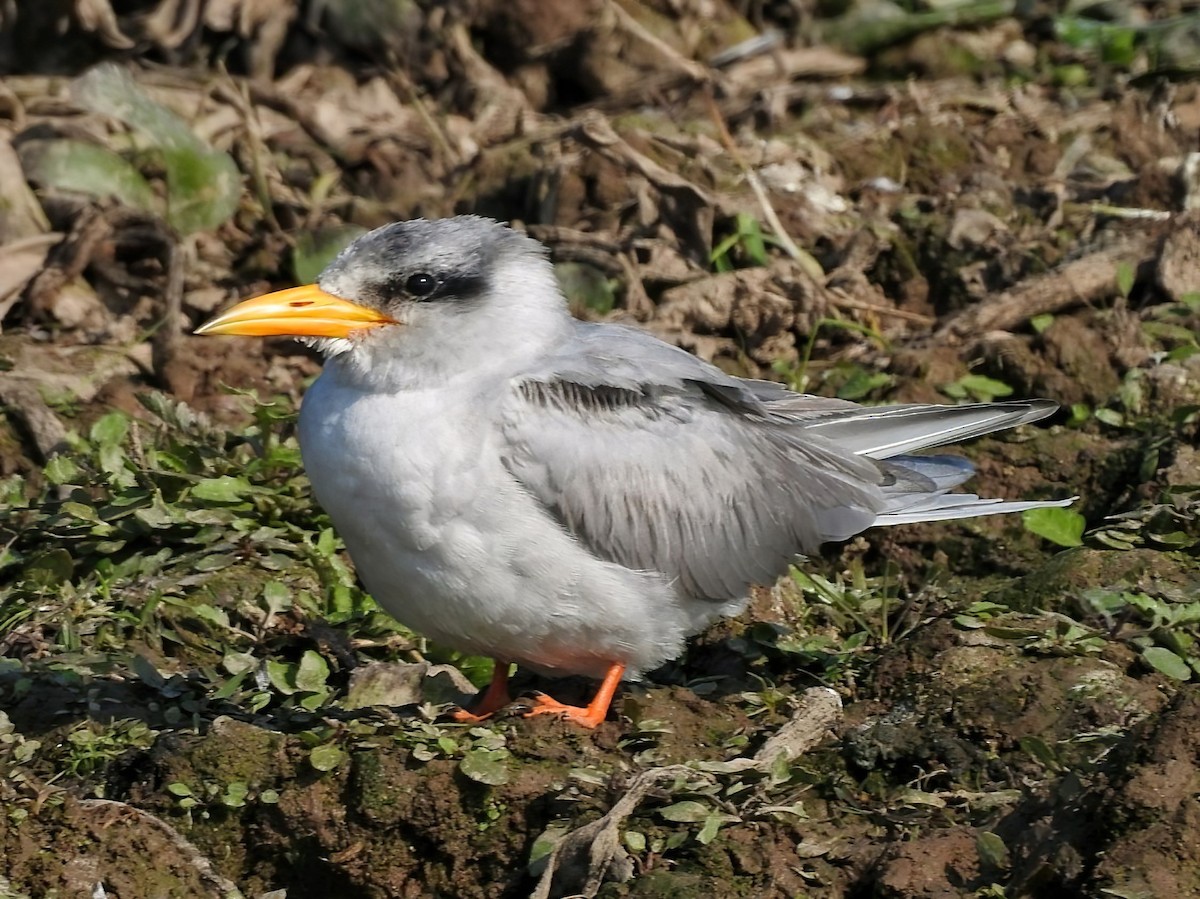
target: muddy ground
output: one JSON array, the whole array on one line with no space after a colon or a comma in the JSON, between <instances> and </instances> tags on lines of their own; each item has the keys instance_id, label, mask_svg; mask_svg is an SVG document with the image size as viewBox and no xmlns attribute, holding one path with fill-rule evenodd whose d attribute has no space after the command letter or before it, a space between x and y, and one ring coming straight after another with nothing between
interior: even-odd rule
<instances>
[{"instance_id":1,"label":"muddy ground","mask_svg":"<svg viewBox=\"0 0 1200 899\"><path fill-rule=\"evenodd\" d=\"M18 897L890 897L1200 896L1200 563L1200 380L1200 14L1194 4L738 2L734 0L466 0L459 2L66 1L0 7L0 895ZM294 406L320 363L294 342L193 338L191 329L236 298L303 280L354 234L392 220L467 212L511 220L548 244L577 315L638 323L732 372L870 403L1049 396L1063 405L1054 419L972 445L977 493L1039 499L1078 494L1077 514L1039 523L1016 516L875 531L805 562L795 577L762 588L747 614L696 638L686 656L620 693L609 720L593 732L515 713L478 727L448 723L440 713L488 675L484 663L426 643L379 613L360 589L297 464ZM558 697L585 696L584 682L552 685Z\"/></svg>"}]
</instances>

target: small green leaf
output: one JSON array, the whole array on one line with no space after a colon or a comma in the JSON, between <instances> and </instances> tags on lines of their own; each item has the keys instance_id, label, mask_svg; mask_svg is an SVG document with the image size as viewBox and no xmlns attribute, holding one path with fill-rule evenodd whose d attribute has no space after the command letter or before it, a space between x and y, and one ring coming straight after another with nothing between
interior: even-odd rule
<instances>
[{"instance_id":1,"label":"small green leaf","mask_svg":"<svg viewBox=\"0 0 1200 899\"><path fill-rule=\"evenodd\" d=\"M561 842L569 829L562 823L552 823L540 834L536 837L531 848L528 863L528 871L536 877L544 870L554 851Z\"/></svg>"},{"instance_id":2,"label":"small green leaf","mask_svg":"<svg viewBox=\"0 0 1200 899\"><path fill-rule=\"evenodd\" d=\"M266 669L269 681L277 690L286 695L290 695L296 691L294 680L296 666L291 664L274 660L267 660Z\"/></svg>"},{"instance_id":3,"label":"small green leaf","mask_svg":"<svg viewBox=\"0 0 1200 899\"><path fill-rule=\"evenodd\" d=\"M176 506L169 507L163 503L161 499L156 497L151 506L137 509L133 514L136 519L153 529L160 529L169 527L178 520L180 509Z\"/></svg>"},{"instance_id":4,"label":"small green leaf","mask_svg":"<svg viewBox=\"0 0 1200 899\"><path fill-rule=\"evenodd\" d=\"M1040 334L1047 330L1054 321L1056 317L1051 313L1045 313L1033 316L1030 320L1030 324L1035 333Z\"/></svg>"},{"instance_id":5,"label":"small green leaf","mask_svg":"<svg viewBox=\"0 0 1200 899\"><path fill-rule=\"evenodd\" d=\"M1092 417L1092 412L1091 407L1084 403L1076 403L1071 405L1070 410L1070 416L1067 423L1069 427L1080 427Z\"/></svg>"},{"instance_id":6,"label":"small green leaf","mask_svg":"<svg viewBox=\"0 0 1200 899\"><path fill-rule=\"evenodd\" d=\"M84 141L64 139L31 142L21 155L26 174L32 180L51 188L81 193L102 199L112 197L124 206L144 211L153 211L154 195L150 186L133 165L115 153L99 145Z\"/></svg>"},{"instance_id":7,"label":"small green leaf","mask_svg":"<svg viewBox=\"0 0 1200 899\"><path fill-rule=\"evenodd\" d=\"M193 795L193 792L188 785L182 782L174 782L167 785L167 790L173 795L181 797L188 797Z\"/></svg>"},{"instance_id":8,"label":"small green leaf","mask_svg":"<svg viewBox=\"0 0 1200 899\"><path fill-rule=\"evenodd\" d=\"M707 820L712 810L702 803L691 800L684 800L658 810L658 814L666 820L678 823L696 823Z\"/></svg>"},{"instance_id":9,"label":"small green leaf","mask_svg":"<svg viewBox=\"0 0 1200 899\"><path fill-rule=\"evenodd\" d=\"M1136 275L1136 271L1133 265L1128 262L1119 262L1116 268L1116 279L1118 289L1122 297L1129 297L1135 283Z\"/></svg>"},{"instance_id":10,"label":"small green leaf","mask_svg":"<svg viewBox=\"0 0 1200 899\"><path fill-rule=\"evenodd\" d=\"M1055 84L1064 87L1080 87L1089 83L1091 77L1091 73L1087 66L1080 63L1072 63L1053 67L1051 74Z\"/></svg>"},{"instance_id":11,"label":"small green leaf","mask_svg":"<svg viewBox=\"0 0 1200 899\"><path fill-rule=\"evenodd\" d=\"M1200 353L1200 346L1193 342L1177 346L1168 353L1164 360L1171 362L1182 362Z\"/></svg>"},{"instance_id":12,"label":"small green leaf","mask_svg":"<svg viewBox=\"0 0 1200 899\"><path fill-rule=\"evenodd\" d=\"M1086 519L1079 513L1067 508L1040 508L1027 510L1022 513L1022 521L1027 530L1060 546L1069 547L1081 545L1082 537L1086 524Z\"/></svg>"},{"instance_id":13,"label":"small green leaf","mask_svg":"<svg viewBox=\"0 0 1200 899\"><path fill-rule=\"evenodd\" d=\"M724 272L731 271L733 267L728 257L728 253L737 243L739 239L739 235L735 233L728 236L718 243L714 247L710 254L710 261L714 266L718 272Z\"/></svg>"},{"instance_id":14,"label":"small green leaf","mask_svg":"<svg viewBox=\"0 0 1200 899\"><path fill-rule=\"evenodd\" d=\"M1030 755L1050 771L1057 772L1063 769L1057 753L1045 740L1037 736L1020 737L1019 744L1021 749Z\"/></svg>"},{"instance_id":15,"label":"small green leaf","mask_svg":"<svg viewBox=\"0 0 1200 899\"><path fill-rule=\"evenodd\" d=\"M1007 869L1010 863L1009 851L1003 840L994 833L985 831L978 834L976 841L978 855L985 867Z\"/></svg>"},{"instance_id":16,"label":"small green leaf","mask_svg":"<svg viewBox=\"0 0 1200 899\"><path fill-rule=\"evenodd\" d=\"M460 763L459 768L465 776L476 782L492 786L503 785L509 781L509 773L504 763L511 755L506 749L472 749L466 753Z\"/></svg>"},{"instance_id":17,"label":"small green leaf","mask_svg":"<svg viewBox=\"0 0 1200 899\"><path fill-rule=\"evenodd\" d=\"M1191 669L1183 658L1165 647L1151 646L1144 650L1142 654L1143 660L1157 671L1175 680L1186 681L1191 678Z\"/></svg>"},{"instance_id":18,"label":"small green leaf","mask_svg":"<svg viewBox=\"0 0 1200 899\"><path fill-rule=\"evenodd\" d=\"M432 760L437 757L437 754L430 750L426 744L421 743L414 746L411 751L411 758L421 762L427 762Z\"/></svg>"},{"instance_id":19,"label":"small green leaf","mask_svg":"<svg viewBox=\"0 0 1200 899\"><path fill-rule=\"evenodd\" d=\"M312 650L307 650L301 658L294 680L297 689L306 692L323 692L326 687L326 682L330 672L329 666L320 654Z\"/></svg>"},{"instance_id":20,"label":"small green leaf","mask_svg":"<svg viewBox=\"0 0 1200 899\"><path fill-rule=\"evenodd\" d=\"M1154 543L1176 549L1185 548L1195 545L1197 541L1197 537L1184 531L1172 531L1165 533L1154 533L1148 534L1148 538Z\"/></svg>"},{"instance_id":21,"label":"small green leaf","mask_svg":"<svg viewBox=\"0 0 1200 899\"><path fill-rule=\"evenodd\" d=\"M623 835L623 841L629 850L636 853L640 853L645 851L647 843L645 835L637 831L625 831Z\"/></svg>"},{"instance_id":22,"label":"small green leaf","mask_svg":"<svg viewBox=\"0 0 1200 899\"><path fill-rule=\"evenodd\" d=\"M677 829L669 835L664 845L664 849L669 850L677 849L682 846L688 841L689 837L687 830L683 829Z\"/></svg>"},{"instance_id":23,"label":"small green leaf","mask_svg":"<svg viewBox=\"0 0 1200 899\"><path fill-rule=\"evenodd\" d=\"M258 663L257 659L250 652L240 652L228 650L222 660L222 666L230 675L238 675L246 673L255 669Z\"/></svg>"},{"instance_id":24,"label":"small green leaf","mask_svg":"<svg viewBox=\"0 0 1200 899\"><path fill-rule=\"evenodd\" d=\"M97 511L91 506L81 503L68 501L64 503L61 508L64 513L74 518L90 522L98 522L100 521Z\"/></svg>"},{"instance_id":25,"label":"small green leaf","mask_svg":"<svg viewBox=\"0 0 1200 899\"><path fill-rule=\"evenodd\" d=\"M335 553L337 544L335 532L330 528L325 528L320 533L317 540L316 547L319 554L326 557L331 556Z\"/></svg>"},{"instance_id":26,"label":"small green leaf","mask_svg":"<svg viewBox=\"0 0 1200 899\"><path fill-rule=\"evenodd\" d=\"M125 415L118 412L112 412L98 419L91 428L89 434L91 441L103 447L118 445L124 440L128 432L129 423Z\"/></svg>"},{"instance_id":27,"label":"small green leaf","mask_svg":"<svg viewBox=\"0 0 1200 899\"><path fill-rule=\"evenodd\" d=\"M344 763L348 758L347 753L334 744L325 744L315 747L310 753L309 759L311 765L317 770L325 772L332 771Z\"/></svg>"},{"instance_id":28,"label":"small green leaf","mask_svg":"<svg viewBox=\"0 0 1200 899\"><path fill-rule=\"evenodd\" d=\"M216 625L223 628L228 628L230 625L228 613L224 610L207 603L195 603L190 606L190 611L199 619Z\"/></svg>"},{"instance_id":29,"label":"small green leaf","mask_svg":"<svg viewBox=\"0 0 1200 899\"><path fill-rule=\"evenodd\" d=\"M1013 388L1004 382L982 375L967 375L959 379L958 384L973 396L985 402L995 398L1010 396L1013 392Z\"/></svg>"},{"instance_id":30,"label":"small green leaf","mask_svg":"<svg viewBox=\"0 0 1200 899\"><path fill-rule=\"evenodd\" d=\"M162 155L167 181L167 220L179 233L186 234L215 229L229 219L237 209L242 187L240 172L231 157L216 150L184 149L162 149Z\"/></svg>"},{"instance_id":31,"label":"small green leaf","mask_svg":"<svg viewBox=\"0 0 1200 899\"><path fill-rule=\"evenodd\" d=\"M194 485L191 492L193 498L211 502L220 502L233 503L238 502L252 489L250 483L243 477L221 476L220 477L203 479Z\"/></svg>"},{"instance_id":32,"label":"small green leaf","mask_svg":"<svg viewBox=\"0 0 1200 899\"><path fill-rule=\"evenodd\" d=\"M703 825L696 837L697 841L702 845L707 845L715 839L720 829L725 822L726 816L715 814L710 814L705 820Z\"/></svg>"},{"instance_id":33,"label":"small green leaf","mask_svg":"<svg viewBox=\"0 0 1200 899\"><path fill-rule=\"evenodd\" d=\"M1144 334L1154 339L1178 341L1184 343L1195 343L1197 334L1189 328L1168 322L1158 322L1150 321L1143 323L1142 328Z\"/></svg>"},{"instance_id":34,"label":"small green leaf","mask_svg":"<svg viewBox=\"0 0 1200 899\"><path fill-rule=\"evenodd\" d=\"M850 377L837 389L837 398L855 401L863 399L874 390L889 385L892 380L891 376L882 372L870 372L860 367L856 367Z\"/></svg>"},{"instance_id":35,"label":"small green leaf","mask_svg":"<svg viewBox=\"0 0 1200 899\"><path fill-rule=\"evenodd\" d=\"M221 797L222 804L231 808L237 808L244 807L249 790L247 784L243 782L234 782L227 785L224 793Z\"/></svg>"},{"instance_id":36,"label":"small green leaf","mask_svg":"<svg viewBox=\"0 0 1200 899\"><path fill-rule=\"evenodd\" d=\"M738 213L736 218L738 235L741 239L747 257L754 265L761 266L767 265L769 261L760 224L757 219L747 213Z\"/></svg>"},{"instance_id":37,"label":"small green leaf","mask_svg":"<svg viewBox=\"0 0 1200 899\"><path fill-rule=\"evenodd\" d=\"M300 700L299 705L302 708L310 711L314 711L319 708L327 702L331 694L327 688L320 691L308 693Z\"/></svg>"},{"instance_id":38,"label":"small green leaf","mask_svg":"<svg viewBox=\"0 0 1200 899\"><path fill-rule=\"evenodd\" d=\"M80 469L71 459L64 455L56 455L45 465L44 472L46 479L55 486L60 486L68 483L79 477Z\"/></svg>"},{"instance_id":39,"label":"small green leaf","mask_svg":"<svg viewBox=\"0 0 1200 899\"><path fill-rule=\"evenodd\" d=\"M232 553L219 553L213 555L205 556L199 559L194 563L193 570L197 572L208 572L225 570L239 561L236 555Z\"/></svg>"},{"instance_id":40,"label":"small green leaf","mask_svg":"<svg viewBox=\"0 0 1200 899\"><path fill-rule=\"evenodd\" d=\"M26 579L33 584L44 587L56 587L69 581L74 573L74 562L70 554L66 549L59 548L46 551L38 555L26 566L24 574Z\"/></svg>"},{"instance_id":41,"label":"small green leaf","mask_svg":"<svg viewBox=\"0 0 1200 899\"><path fill-rule=\"evenodd\" d=\"M263 598L266 603L268 611L273 614L277 614L291 607L292 603L291 593L286 585L278 581L268 581L263 588Z\"/></svg>"}]
</instances>

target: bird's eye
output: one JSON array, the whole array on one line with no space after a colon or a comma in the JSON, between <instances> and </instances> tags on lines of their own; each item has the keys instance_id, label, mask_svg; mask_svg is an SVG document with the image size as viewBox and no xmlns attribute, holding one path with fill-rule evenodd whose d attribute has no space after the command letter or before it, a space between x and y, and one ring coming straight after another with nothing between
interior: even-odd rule
<instances>
[{"instance_id":1,"label":"bird's eye","mask_svg":"<svg viewBox=\"0 0 1200 899\"><path fill-rule=\"evenodd\" d=\"M411 275L407 280L406 285L407 292L414 296L421 297L427 296L434 292L438 284L438 280L434 275L422 272Z\"/></svg>"}]
</instances>

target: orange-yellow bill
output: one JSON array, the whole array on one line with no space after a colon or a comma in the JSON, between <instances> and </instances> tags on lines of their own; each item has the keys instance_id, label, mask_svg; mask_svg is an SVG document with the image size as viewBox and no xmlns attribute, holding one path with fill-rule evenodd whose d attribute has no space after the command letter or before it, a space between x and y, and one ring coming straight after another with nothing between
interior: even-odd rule
<instances>
[{"instance_id":1,"label":"orange-yellow bill","mask_svg":"<svg viewBox=\"0 0 1200 899\"><path fill-rule=\"evenodd\" d=\"M247 336L302 336L343 338L358 330L395 322L381 312L340 298L325 292L313 284L277 291L244 301L197 329L195 334L221 334Z\"/></svg>"}]
</instances>

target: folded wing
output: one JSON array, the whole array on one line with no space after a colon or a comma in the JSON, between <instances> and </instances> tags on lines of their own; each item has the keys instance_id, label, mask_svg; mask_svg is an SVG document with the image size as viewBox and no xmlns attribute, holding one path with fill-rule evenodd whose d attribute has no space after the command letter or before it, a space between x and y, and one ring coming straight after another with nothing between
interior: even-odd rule
<instances>
[{"instance_id":1,"label":"folded wing","mask_svg":"<svg viewBox=\"0 0 1200 899\"><path fill-rule=\"evenodd\" d=\"M677 580L689 595L723 601L743 596L752 583L772 583L800 553L814 553L823 542L843 540L874 525L968 517L1071 502L1005 502L946 492L972 475L971 463L954 456L911 456L912 451L972 437L1049 415L1056 406L1044 401L963 406L862 407L845 401L795 394L777 385L735 378L639 331L580 325L580 338L567 352L513 383L500 415L501 454L510 472L558 521L598 556L635 569L659 571Z\"/></svg>"}]
</instances>

